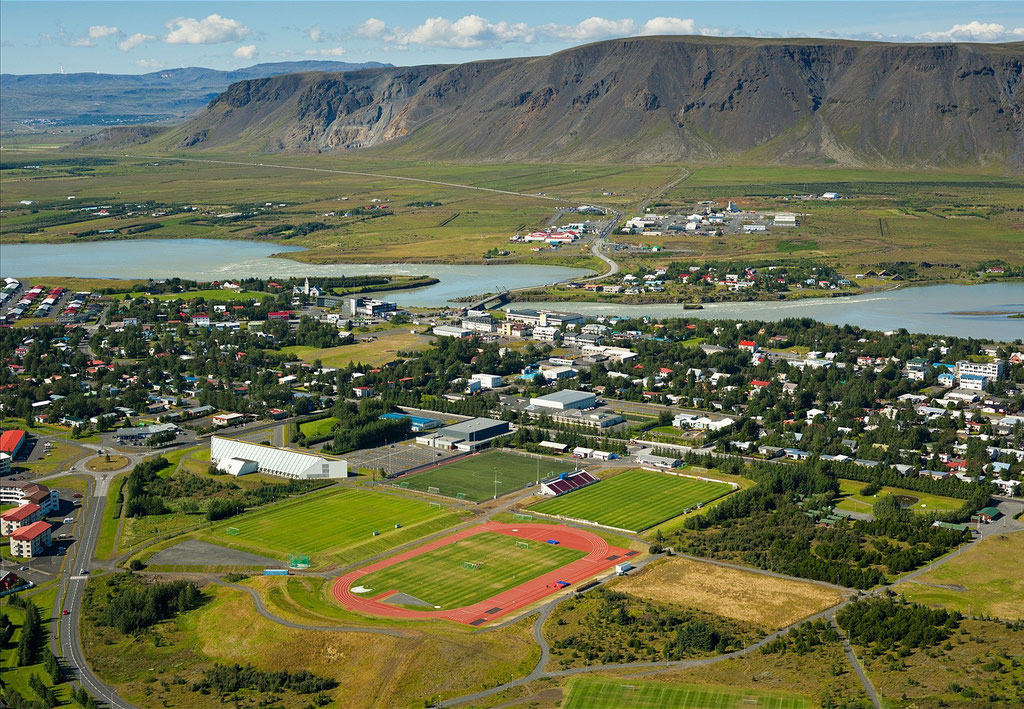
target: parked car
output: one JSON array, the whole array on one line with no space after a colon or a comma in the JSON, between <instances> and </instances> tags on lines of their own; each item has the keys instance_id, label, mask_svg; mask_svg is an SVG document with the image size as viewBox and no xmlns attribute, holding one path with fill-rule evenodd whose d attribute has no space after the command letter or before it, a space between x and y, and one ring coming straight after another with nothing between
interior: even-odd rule
<instances>
[{"instance_id":1,"label":"parked car","mask_svg":"<svg viewBox=\"0 0 1024 709\"><path fill-rule=\"evenodd\" d=\"M75 492L72 497L75 499L79 499L83 498L83 494L81 493Z\"/></svg>"}]
</instances>

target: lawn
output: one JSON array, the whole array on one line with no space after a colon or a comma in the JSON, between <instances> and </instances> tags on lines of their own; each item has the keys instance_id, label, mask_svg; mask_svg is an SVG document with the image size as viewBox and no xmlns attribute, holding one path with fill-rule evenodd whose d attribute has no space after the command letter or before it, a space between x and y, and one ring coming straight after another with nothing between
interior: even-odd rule
<instances>
[{"instance_id":1,"label":"lawn","mask_svg":"<svg viewBox=\"0 0 1024 709\"><path fill-rule=\"evenodd\" d=\"M409 329L395 329L375 334L376 339L372 341L361 341L351 344L325 348L319 348L303 346L291 346L282 348L280 352L307 362L314 362L318 360L326 367L345 367L351 363L377 366L396 360L399 352L423 350L430 346L433 341L431 337L412 333Z\"/></svg>"},{"instance_id":2,"label":"lawn","mask_svg":"<svg viewBox=\"0 0 1024 709\"><path fill-rule=\"evenodd\" d=\"M530 541L527 548L518 547L517 540L508 535L486 532L468 537L371 573L361 578L358 585L372 589L373 596L391 589L402 592L430 606L448 609L466 606L491 597L585 556L584 552L566 547ZM479 568L472 569L464 568L463 563L479 564Z\"/></svg>"},{"instance_id":3,"label":"lawn","mask_svg":"<svg viewBox=\"0 0 1024 709\"><path fill-rule=\"evenodd\" d=\"M837 509L853 512L870 513L875 502L885 495L894 495L917 500L906 508L919 512L945 512L958 510L963 504L963 500L892 487L885 486L875 496L867 497L860 495L859 491L865 487L868 483L845 479L839 479L841 498L836 501L835 505Z\"/></svg>"},{"instance_id":4,"label":"lawn","mask_svg":"<svg viewBox=\"0 0 1024 709\"><path fill-rule=\"evenodd\" d=\"M335 425L339 423L339 419L332 417L325 418L309 421L299 424L299 428L302 434L307 438L317 438L331 433Z\"/></svg>"},{"instance_id":5,"label":"lawn","mask_svg":"<svg viewBox=\"0 0 1024 709\"><path fill-rule=\"evenodd\" d=\"M35 674L48 686L53 687L60 701L75 706L70 699L70 685L65 682L55 686L41 662L28 666L18 667L16 646L21 634L21 626L24 620L24 611L10 604L9 600L5 599L0 610L7 615L16 628L10 641L0 649L0 669L4 686L18 692L23 698L37 701L39 697L29 684L30 677ZM42 620L43 638L47 637L53 625L52 613L56 592L52 589L31 597L32 601L38 606Z\"/></svg>"},{"instance_id":6,"label":"lawn","mask_svg":"<svg viewBox=\"0 0 1024 709\"><path fill-rule=\"evenodd\" d=\"M90 514L102 514L99 538L98 538L94 554L95 558L105 560L114 555L118 524L122 505L116 502L120 495L122 486L126 478L125 473L115 477L110 485L103 509L97 509L95 501L91 502Z\"/></svg>"},{"instance_id":7,"label":"lawn","mask_svg":"<svg viewBox=\"0 0 1024 709\"><path fill-rule=\"evenodd\" d=\"M351 488L335 488L235 517L202 533L200 538L210 542L276 558L286 558L291 552L311 555L314 566L355 561L444 529L459 521L461 515L423 501L395 495ZM238 529L238 534L228 534L228 529Z\"/></svg>"},{"instance_id":8,"label":"lawn","mask_svg":"<svg viewBox=\"0 0 1024 709\"><path fill-rule=\"evenodd\" d=\"M686 510L719 498L734 489L727 483L709 482L663 473L632 469L575 492L532 505L530 509L540 513L590 521L594 523L635 532L642 531L681 514Z\"/></svg>"},{"instance_id":9,"label":"lawn","mask_svg":"<svg viewBox=\"0 0 1024 709\"><path fill-rule=\"evenodd\" d=\"M537 458L499 451L489 451L480 454L460 459L420 473L400 477L399 484L410 489L453 497L463 495L466 499L478 502L494 498L496 488L499 496L515 491L546 477L571 470L573 465L567 461L550 458ZM496 473L498 482L495 487Z\"/></svg>"},{"instance_id":10,"label":"lawn","mask_svg":"<svg viewBox=\"0 0 1024 709\"><path fill-rule=\"evenodd\" d=\"M563 705L564 709L770 709L802 709L813 706L809 698L794 694L708 685L672 684L661 682L640 681L633 679L581 678L570 680L568 696Z\"/></svg>"},{"instance_id":11,"label":"lawn","mask_svg":"<svg viewBox=\"0 0 1024 709\"><path fill-rule=\"evenodd\" d=\"M1024 620L1024 576L1020 571L1021 558L1024 553L1024 532L1010 535L997 535L980 540L959 556L919 577L913 582L899 585L896 590L915 602L931 605L939 605L968 614L989 616L1012 621Z\"/></svg>"}]
</instances>

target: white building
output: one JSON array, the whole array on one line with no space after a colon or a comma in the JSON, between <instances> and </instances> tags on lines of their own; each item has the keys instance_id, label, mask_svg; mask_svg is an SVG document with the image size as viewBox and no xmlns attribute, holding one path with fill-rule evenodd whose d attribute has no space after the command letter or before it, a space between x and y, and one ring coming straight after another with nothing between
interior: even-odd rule
<instances>
[{"instance_id":1,"label":"white building","mask_svg":"<svg viewBox=\"0 0 1024 709\"><path fill-rule=\"evenodd\" d=\"M956 374L960 377L967 375L978 375L993 379L999 379L1003 376L1004 368L1004 364L1002 360L996 360L992 362L981 363L965 360L957 361L956 368Z\"/></svg>"},{"instance_id":2,"label":"white building","mask_svg":"<svg viewBox=\"0 0 1024 709\"><path fill-rule=\"evenodd\" d=\"M567 409L588 409L596 406L596 395L592 393L567 389L531 399L531 406L560 410Z\"/></svg>"},{"instance_id":3,"label":"white building","mask_svg":"<svg viewBox=\"0 0 1024 709\"><path fill-rule=\"evenodd\" d=\"M497 375L479 373L471 375L471 380L480 382L480 386L485 389L491 389L503 386L503 380L501 376Z\"/></svg>"},{"instance_id":4,"label":"white building","mask_svg":"<svg viewBox=\"0 0 1024 709\"><path fill-rule=\"evenodd\" d=\"M240 462L225 462L226 468L250 471L251 466L244 463L255 463L258 472L271 475L295 479L308 479L343 478L349 476L348 463L344 460L325 456L213 436L210 451L211 462L220 467L221 462L233 459ZM231 474L244 474L240 472Z\"/></svg>"},{"instance_id":5,"label":"white building","mask_svg":"<svg viewBox=\"0 0 1024 709\"><path fill-rule=\"evenodd\" d=\"M437 325L432 330L432 334L442 337L464 338L472 335L471 331L464 327L460 327L444 325Z\"/></svg>"}]
</instances>

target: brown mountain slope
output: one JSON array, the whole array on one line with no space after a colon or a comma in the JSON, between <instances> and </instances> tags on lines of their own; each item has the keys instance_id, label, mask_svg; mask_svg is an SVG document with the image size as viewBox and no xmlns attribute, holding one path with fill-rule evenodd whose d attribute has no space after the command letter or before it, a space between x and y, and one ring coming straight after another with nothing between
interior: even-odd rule
<instances>
[{"instance_id":1,"label":"brown mountain slope","mask_svg":"<svg viewBox=\"0 0 1024 709\"><path fill-rule=\"evenodd\" d=\"M221 148L230 147L272 151L325 151L372 148L422 157L482 160L582 160L668 161L742 158L781 162L823 162L907 165L990 164L1024 165L1024 44L894 44L823 40L768 40L679 37L650 37L598 42L543 57L475 62L458 65L375 69L339 74L299 74L239 82L213 100L206 112L157 139L167 147Z\"/></svg>"}]
</instances>

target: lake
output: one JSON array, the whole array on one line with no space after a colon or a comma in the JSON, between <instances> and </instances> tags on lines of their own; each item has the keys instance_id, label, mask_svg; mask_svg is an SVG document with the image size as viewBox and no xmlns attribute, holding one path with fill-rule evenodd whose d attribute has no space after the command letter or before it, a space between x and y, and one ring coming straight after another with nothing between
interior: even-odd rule
<instances>
[{"instance_id":1,"label":"lake","mask_svg":"<svg viewBox=\"0 0 1024 709\"><path fill-rule=\"evenodd\" d=\"M1024 319L1010 319L1003 312L1024 312L1024 282L1006 282L975 285L943 285L903 288L893 291L840 298L812 298L788 301L705 304L703 310L685 310L679 304L633 305L590 303L527 303L521 307L561 309L588 315L671 317L711 319L754 319L770 321L799 317L807 317L832 324L851 324L870 329L885 331L901 328L916 332L996 339L1006 341L1024 337Z\"/></svg>"},{"instance_id":2,"label":"lake","mask_svg":"<svg viewBox=\"0 0 1024 709\"><path fill-rule=\"evenodd\" d=\"M90 241L72 244L22 244L0 245L0 275L26 278L63 275L96 278L146 278L179 277L209 281L252 276L269 277L391 274L434 276L441 282L430 287L392 293L385 297L407 306L439 306L461 296L539 285L590 275L587 270L552 266L518 265L360 264L314 265L269 256L303 249L258 242L205 239ZM916 332L1012 340L1024 337L1024 319L1009 319L1002 312L1024 312L1024 283L1009 282L967 286L945 285L909 288L846 298L822 298L787 301L707 304L703 310L684 311L680 304L632 305L594 303L523 303L516 307L548 308L594 315L780 320L791 317L807 317L835 324L851 324L884 331L902 327Z\"/></svg>"},{"instance_id":3,"label":"lake","mask_svg":"<svg viewBox=\"0 0 1024 709\"><path fill-rule=\"evenodd\" d=\"M501 288L513 289L584 277L593 273L585 269L515 264L492 265L394 264L307 264L284 258L270 258L272 254L299 251L303 248L257 242L208 239L154 239L87 242L68 244L22 244L0 245L0 276L27 278L49 276L71 276L91 278L160 278L177 277L206 281L248 277L341 276L384 274L403 275L426 275L440 279L440 283L427 287L389 294L387 298L407 306L442 306L453 298L491 292Z\"/></svg>"}]
</instances>

